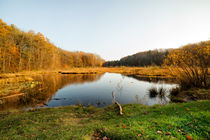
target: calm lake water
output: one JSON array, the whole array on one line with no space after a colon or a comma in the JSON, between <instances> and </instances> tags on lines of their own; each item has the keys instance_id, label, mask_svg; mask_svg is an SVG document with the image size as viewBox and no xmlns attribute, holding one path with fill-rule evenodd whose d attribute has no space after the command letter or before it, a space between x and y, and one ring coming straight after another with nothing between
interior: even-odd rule
<instances>
[{"instance_id":1,"label":"calm lake water","mask_svg":"<svg viewBox=\"0 0 210 140\"><path fill-rule=\"evenodd\" d=\"M168 97L170 89L178 85L174 83L170 83L163 81L157 80L153 82L149 79L141 78L137 79L133 77L128 77L120 74L108 73L103 74L56 74L51 74L35 76L33 78L40 82L35 88L25 91L24 92L28 94L11 99L7 99L4 104L0 107L2 109L9 109L13 108L18 109L24 109L37 106L42 107L54 107L61 106L82 104L86 106L91 105L99 107L104 107L113 104L112 101L113 100L112 91L116 97L116 99L120 104L124 104L135 103L148 105L161 104L168 104L170 100ZM166 89L166 94L163 96L150 96L148 90L153 87Z\"/></svg>"}]
</instances>

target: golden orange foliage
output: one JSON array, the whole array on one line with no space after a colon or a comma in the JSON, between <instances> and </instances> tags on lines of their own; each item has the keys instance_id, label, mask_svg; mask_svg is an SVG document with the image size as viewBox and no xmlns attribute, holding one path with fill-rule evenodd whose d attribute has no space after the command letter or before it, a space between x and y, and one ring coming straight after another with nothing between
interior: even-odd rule
<instances>
[{"instance_id":1,"label":"golden orange foliage","mask_svg":"<svg viewBox=\"0 0 210 140\"><path fill-rule=\"evenodd\" d=\"M104 61L100 56L91 53L77 52L71 52L63 50L57 47L49 41L50 40L43 35L44 34L38 33L37 34L32 31L27 32L23 32L13 25L8 25L0 19L0 73L13 72L21 71L25 70L29 71L34 70L51 69L49 70L61 69L65 69L75 67L88 67L101 66Z\"/></svg>"},{"instance_id":2,"label":"golden orange foliage","mask_svg":"<svg viewBox=\"0 0 210 140\"><path fill-rule=\"evenodd\" d=\"M210 59L210 41L206 41L202 42L193 44L189 44L173 51L169 53L168 57L165 60L165 64L172 66L171 70L177 77L181 85L187 88L188 87L208 87L209 85L208 69L210 65L209 61Z\"/></svg>"}]
</instances>

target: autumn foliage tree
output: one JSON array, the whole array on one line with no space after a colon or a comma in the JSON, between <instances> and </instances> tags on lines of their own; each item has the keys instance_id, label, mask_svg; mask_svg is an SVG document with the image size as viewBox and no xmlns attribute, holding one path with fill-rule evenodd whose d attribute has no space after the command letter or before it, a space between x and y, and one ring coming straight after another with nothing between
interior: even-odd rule
<instances>
[{"instance_id":1,"label":"autumn foliage tree","mask_svg":"<svg viewBox=\"0 0 210 140\"><path fill-rule=\"evenodd\" d=\"M100 56L91 53L77 52L72 52L63 50L57 47L49 41L50 40L40 33L34 33L33 31L25 32L20 30L13 25L8 25L0 19L0 73L12 72L16 72L25 70L29 71L33 70L60 69L65 69L75 67L88 67L101 66L104 61Z\"/></svg>"},{"instance_id":2,"label":"autumn foliage tree","mask_svg":"<svg viewBox=\"0 0 210 140\"><path fill-rule=\"evenodd\" d=\"M171 71L176 77L182 87L182 88L199 87L209 87L208 67L209 68L210 66L209 59L210 61L210 41L206 41L202 42L193 44L189 44L173 51L169 53L168 57L165 60L165 64L171 66L170 69Z\"/></svg>"}]
</instances>

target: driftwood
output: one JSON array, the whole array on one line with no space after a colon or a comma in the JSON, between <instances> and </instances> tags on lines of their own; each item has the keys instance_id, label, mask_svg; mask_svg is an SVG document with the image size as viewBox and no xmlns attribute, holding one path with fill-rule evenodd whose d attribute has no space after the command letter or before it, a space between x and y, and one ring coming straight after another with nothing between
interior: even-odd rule
<instances>
[{"instance_id":1,"label":"driftwood","mask_svg":"<svg viewBox=\"0 0 210 140\"><path fill-rule=\"evenodd\" d=\"M0 98L0 101L2 99L6 99L16 97L24 95L24 93L21 93L17 94L11 95L4 97Z\"/></svg>"},{"instance_id":2,"label":"driftwood","mask_svg":"<svg viewBox=\"0 0 210 140\"><path fill-rule=\"evenodd\" d=\"M123 114L122 110L123 112L122 107L115 99L116 98L113 91L112 93L113 101L112 99L113 103L114 103L118 105L120 111L120 115L124 115Z\"/></svg>"},{"instance_id":3,"label":"driftwood","mask_svg":"<svg viewBox=\"0 0 210 140\"><path fill-rule=\"evenodd\" d=\"M64 71L60 71L57 73L64 74L97 74L97 72L72 72Z\"/></svg>"}]
</instances>

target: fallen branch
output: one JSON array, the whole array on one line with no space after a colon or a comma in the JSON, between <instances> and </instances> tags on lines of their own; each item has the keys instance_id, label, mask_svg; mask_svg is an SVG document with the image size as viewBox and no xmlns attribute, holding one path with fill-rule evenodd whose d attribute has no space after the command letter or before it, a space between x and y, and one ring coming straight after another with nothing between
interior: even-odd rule
<instances>
[{"instance_id":1,"label":"fallen branch","mask_svg":"<svg viewBox=\"0 0 210 140\"><path fill-rule=\"evenodd\" d=\"M113 103L114 103L118 105L120 111L120 115L123 115L122 108L122 106L114 99L116 98L114 94L114 92L112 92L113 101L112 99Z\"/></svg>"},{"instance_id":2,"label":"fallen branch","mask_svg":"<svg viewBox=\"0 0 210 140\"><path fill-rule=\"evenodd\" d=\"M24 95L24 93L20 93L18 94L10 95L5 97L1 97L0 100L3 99L11 98Z\"/></svg>"}]
</instances>

